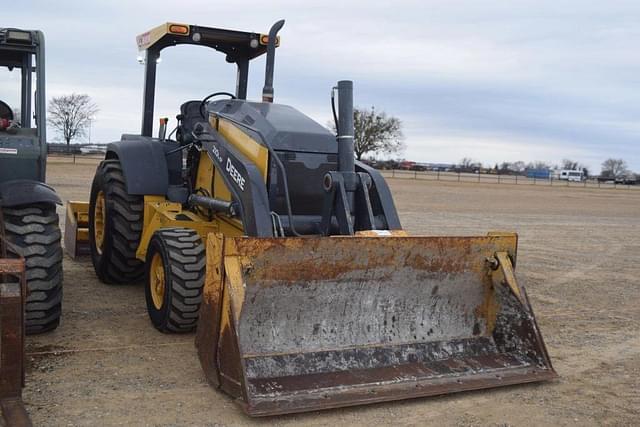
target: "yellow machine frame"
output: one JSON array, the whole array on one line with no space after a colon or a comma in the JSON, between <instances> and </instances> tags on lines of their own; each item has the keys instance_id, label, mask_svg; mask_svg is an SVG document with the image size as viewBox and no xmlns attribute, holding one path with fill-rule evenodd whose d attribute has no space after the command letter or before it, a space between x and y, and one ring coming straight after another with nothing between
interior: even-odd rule
<instances>
[{"instance_id":1,"label":"yellow machine frame","mask_svg":"<svg viewBox=\"0 0 640 427\"><path fill-rule=\"evenodd\" d=\"M109 234L106 257L91 247L95 271L104 283L136 282L144 276L148 314L153 325L162 332L196 332L198 355L208 381L236 399L250 416L266 416L418 397L551 379L556 377L524 287L515 280L518 236L512 233L490 233L486 236L409 236L402 229L389 189L380 174L353 159L353 81L341 80L331 93L338 95L335 136L297 112L276 104L264 109L246 101L248 61L267 52L262 103L273 103L273 60L283 19L272 26L268 36L242 32L218 33L223 30L168 22L137 37L138 48L146 53L142 138L131 152L124 148L126 137L108 153L106 162L100 165L92 190L92 245L106 224L119 233ZM177 142L165 140L166 120L153 151L141 150L152 137L156 64L162 48L180 44L202 44L224 53L239 68L235 95L222 91L182 105ZM154 186L138 185L152 173L137 169L136 161L150 155L173 177L178 175L184 151L188 150L189 185L160 171L163 181ZM111 222L96 216L100 190L114 184L124 196L110 200L116 207L103 213L116 212ZM276 227L283 193L289 229ZM72 207L67 220L79 223L87 217L79 206ZM296 154L286 168L279 160L280 152ZM268 182L270 161L277 163L273 181ZM206 105L210 130L201 126ZM235 100L207 101L223 93ZM240 174L233 164L240 161L246 173ZM180 197L166 198L179 186ZM126 160L119 169L114 155ZM70 228L75 238L87 235Z\"/></svg>"},{"instance_id":2,"label":"yellow machine frame","mask_svg":"<svg viewBox=\"0 0 640 427\"><path fill-rule=\"evenodd\" d=\"M243 235L243 227L240 220L217 214L211 219L183 208L181 204L167 200L164 196L144 196L144 216L142 237L136 253L137 258L144 261L152 237L158 229L172 227L183 227L195 230L205 243L208 233L221 233L230 237L237 237ZM214 127L226 138L233 147L255 164L266 182L268 167L268 150L254 140L235 125L225 120L211 117L210 124ZM195 185L195 189L203 189L217 199L231 201L231 195L220 174L215 168L207 153L203 151L200 155Z\"/></svg>"}]
</instances>

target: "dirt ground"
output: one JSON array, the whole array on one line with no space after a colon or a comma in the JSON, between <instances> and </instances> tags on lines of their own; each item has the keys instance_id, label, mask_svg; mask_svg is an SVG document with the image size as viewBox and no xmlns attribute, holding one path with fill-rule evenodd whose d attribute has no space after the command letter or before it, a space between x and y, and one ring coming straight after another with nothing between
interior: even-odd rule
<instances>
[{"instance_id":1,"label":"dirt ground","mask_svg":"<svg viewBox=\"0 0 640 427\"><path fill-rule=\"evenodd\" d=\"M65 290L62 325L55 332L27 338L28 368L24 398L35 425L65 426L78 425L276 425L288 426L385 425L488 426L577 425L638 425L640 416L640 191L584 189L465 183L450 183L389 179L404 227L412 234L443 235L483 234L493 229L519 232L518 277L526 286L554 365L561 377L558 381L384 404L256 420L246 417L231 399L207 386L194 350L194 335L162 335L148 322L142 285L108 286L97 282L89 261L74 262L65 257ZM96 162L83 159L74 165L67 160L53 159L49 163L49 183L55 186L64 200L87 200Z\"/></svg>"}]
</instances>

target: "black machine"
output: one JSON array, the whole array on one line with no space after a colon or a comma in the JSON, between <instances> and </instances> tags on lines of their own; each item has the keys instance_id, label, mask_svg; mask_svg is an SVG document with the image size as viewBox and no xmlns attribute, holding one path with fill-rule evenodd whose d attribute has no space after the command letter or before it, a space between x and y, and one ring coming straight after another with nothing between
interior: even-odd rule
<instances>
[{"instance_id":1,"label":"black machine","mask_svg":"<svg viewBox=\"0 0 640 427\"><path fill-rule=\"evenodd\" d=\"M21 256L25 258L27 282L29 293L26 304L26 333L36 333L54 329L58 325L61 313L62 285L62 253L56 206L62 202L53 189L45 184L46 170L46 109L45 86L45 51L43 32L0 27L0 67L14 73L20 73L20 98L18 104L12 105L0 95L0 205L7 239Z\"/></svg>"}]
</instances>

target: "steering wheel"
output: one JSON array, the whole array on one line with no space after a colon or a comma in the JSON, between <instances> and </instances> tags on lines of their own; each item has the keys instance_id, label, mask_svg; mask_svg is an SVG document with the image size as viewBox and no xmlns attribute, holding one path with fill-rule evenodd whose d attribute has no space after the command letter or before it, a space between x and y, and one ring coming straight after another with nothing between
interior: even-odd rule
<instances>
[{"instance_id":1,"label":"steering wheel","mask_svg":"<svg viewBox=\"0 0 640 427\"><path fill-rule=\"evenodd\" d=\"M9 105L4 102L0 100L0 119L5 119L11 121L15 120L14 119L14 115L12 110L9 106Z\"/></svg>"},{"instance_id":2,"label":"steering wheel","mask_svg":"<svg viewBox=\"0 0 640 427\"><path fill-rule=\"evenodd\" d=\"M206 104L209 100L210 99L216 96L224 95L230 97L230 99L238 99L235 95L228 92L227 92L221 91L223 92L216 92L209 95L202 100L199 107L199 111L202 118L205 119L207 118L204 113L204 108Z\"/></svg>"}]
</instances>

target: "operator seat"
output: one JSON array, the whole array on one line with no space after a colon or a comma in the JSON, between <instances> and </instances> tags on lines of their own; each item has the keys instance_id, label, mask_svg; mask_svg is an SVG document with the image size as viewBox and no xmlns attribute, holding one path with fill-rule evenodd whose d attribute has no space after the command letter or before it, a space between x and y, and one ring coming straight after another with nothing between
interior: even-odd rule
<instances>
[{"instance_id":1,"label":"operator seat","mask_svg":"<svg viewBox=\"0 0 640 427\"><path fill-rule=\"evenodd\" d=\"M191 100L182 104L180 108L180 114L176 117L179 123L178 129L176 132L176 140L182 145L186 145L193 142L193 137L192 133L197 123L207 121L200 115L200 108L201 100Z\"/></svg>"}]
</instances>

